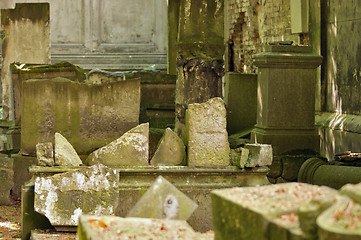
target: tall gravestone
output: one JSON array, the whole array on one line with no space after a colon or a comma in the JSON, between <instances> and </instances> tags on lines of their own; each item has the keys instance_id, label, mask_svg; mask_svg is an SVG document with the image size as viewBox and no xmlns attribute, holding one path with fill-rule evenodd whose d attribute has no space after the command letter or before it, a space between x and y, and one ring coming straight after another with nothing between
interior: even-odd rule
<instances>
[{"instance_id":1,"label":"tall gravestone","mask_svg":"<svg viewBox=\"0 0 361 240\"><path fill-rule=\"evenodd\" d=\"M271 144L276 155L289 151L297 149L311 149L319 152L319 137L315 128L315 97L316 75L316 68L322 63L322 57L312 52L312 46L273 45L265 46L265 51L255 55L255 64L258 68L258 84L257 123L255 128L252 133L252 141L258 143L264 143Z\"/></svg>"},{"instance_id":2,"label":"tall gravestone","mask_svg":"<svg viewBox=\"0 0 361 240\"><path fill-rule=\"evenodd\" d=\"M178 53L177 58L177 69L178 77L176 87L175 109L176 113L175 131L184 141L185 137L185 114L188 104L205 102L211 98L222 96L222 90L223 62L224 45L223 42L223 1L217 0L181 0L179 9L177 48Z\"/></svg>"},{"instance_id":3,"label":"tall gravestone","mask_svg":"<svg viewBox=\"0 0 361 240\"><path fill-rule=\"evenodd\" d=\"M33 64L50 64L50 44L49 3L17 3L15 9L5 9L1 10L1 25L5 32L5 36L2 43L2 63L1 74L3 97L2 95L4 120L14 120L14 106L13 85L11 77L11 73L10 64L17 62Z\"/></svg>"}]
</instances>

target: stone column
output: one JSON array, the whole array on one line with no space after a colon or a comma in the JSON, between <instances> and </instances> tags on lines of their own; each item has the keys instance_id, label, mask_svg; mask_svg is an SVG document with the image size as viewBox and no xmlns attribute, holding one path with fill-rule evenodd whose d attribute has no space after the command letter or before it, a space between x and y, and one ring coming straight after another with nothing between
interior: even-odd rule
<instances>
[{"instance_id":1,"label":"stone column","mask_svg":"<svg viewBox=\"0 0 361 240\"><path fill-rule=\"evenodd\" d=\"M223 75L223 56L224 52L223 33L224 2L220 0L180 0L177 46L178 51L177 60L177 69L178 77L176 87L176 93L175 104L176 116L175 129L177 134L185 141L185 113L189 103L202 103L213 97L220 97L222 94L222 84L221 79Z\"/></svg>"},{"instance_id":2,"label":"stone column","mask_svg":"<svg viewBox=\"0 0 361 240\"><path fill-rule=\"evenodd\" d=\"M255 64L258 68L258 84L257 123L255 128L252 133L252 142L272 144L275 156L276 155L292 150L301 149L311 149L319 152L319 137L315 129L314 123L315 113L315 100L316 68L322 63L322 57L317 54L312 53L312 47L306 46L292 46L270 45L265 47L265 51L255 55Z\"/></svg>"},{"instance_id":3,"label":"stone column","mask_svg":"<svg viewBox=\"0 0 361 240\"><path fill-rule=\"evenodd\" d=\"M18 4L17 2L15 9L5 9L1 10L1 25L5 32L5 37L2 44L2 63L1 76L3 93L2 94L4 119L9 120L14 120L14 107L13 88L10 65L14 63L43 64L50 64L50 36L49 13L49 3L26 3Z\"/></svg>"}]
</instances>

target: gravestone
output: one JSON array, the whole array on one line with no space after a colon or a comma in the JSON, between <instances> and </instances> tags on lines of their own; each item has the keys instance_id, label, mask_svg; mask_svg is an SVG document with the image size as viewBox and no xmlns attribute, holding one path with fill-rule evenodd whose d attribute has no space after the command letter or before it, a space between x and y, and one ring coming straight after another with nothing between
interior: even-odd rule
<instances>
[{"instance_id":1,"label":"gravestone","mask_svg":"<svg viewBox=\"0 0 361 240\"><path fill-rule=\"evenodd\" d=\"M91 165L99 163L109 166L141 166L148 165L149 143L149 123L144 123L128 131L124 135L105 146L95 151L88 156L87 161L87 165Z\"/></svg>"},{"instance_id":2,"label":"gravestone","mask_svg":"<svg viewBox=\"0 0 361 240\"><path fill-rule=\"evenodd\" d=\"M59 133L55 133L55 161L55 165L62 166L78 166L82 165L82 161L73 147L67 140L66 138Z\"/></svg>"},{"instance_id":3,"label":"gravestone","mask_svg":"<svg viewBox=\"0 0 361 240\"><path fill-rule=\"evenodd\" d=\"M170 219L187 220L198 206L198 205L189 198L164 178L160 175L153 184L149 188L147 191L129 212L127 216L128 217L157 218L158 219Z\"/></svg>"},{"instance_id":4,"label":"gravestone","mask_svg":"<svg viewBox=\"0 0 361 240\"><path fill-rule=\"evenodd\" d=\"M93 166L71 171L61 174L57 174L49 177L45 176L39 176L35 178L35 186L34 207L35 211L45 215L53 226L77 226L79 215L86 214L101 215L114 214L118 201L118 190L119 176L118 171L99 164Z\"/></svg>"},{"instance_id":5,"label":"gravestone","mask_svg":"<svg viewBox=\"0 0 361 240\"><path fill-rule=\"evenodd\" d=\"M188 166L197 167L218 167L230 165L230 158L229 160L230 149L228 141L228 135L226 129L226 111L223 100L220 98L213 98L202 104L197 103L189 105L186 115L186 130L188 153Z\"/></svg>"}]
</instances>

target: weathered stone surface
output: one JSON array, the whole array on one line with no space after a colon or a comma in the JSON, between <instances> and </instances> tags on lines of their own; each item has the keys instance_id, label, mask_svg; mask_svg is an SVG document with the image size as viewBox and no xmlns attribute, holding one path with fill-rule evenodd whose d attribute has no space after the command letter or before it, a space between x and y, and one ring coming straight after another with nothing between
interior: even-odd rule
<instances>
[{"instance_id":1,"label":"weathered stone surface","mask_svg":"<svg viewBox=\"0 0 361 240\"><path fill-rule=\"evenodd\" d=\"M77 225L79 216L83 214L101 215L114 214L118 199L118 191L119 175L117 171L99 164L93 166L47 177L39 176L35 178L35 188L34 207L35 211L45 215L53 225L57 226L62 225L72 226Z\"/></svg>"},{"instance_id":2,"label":"weathered stone surface","mask_svg":"<svg viewBox=\"0 0 361 240\"><path fill-rule=\"evenodd\" d=\"M305 160L301 158L293 157L288 157L290 158L284 157L282 159L283 166L282 177L287 180L290 181L297 181L298 174L301 167Z\"/></svg>"},{"instance_id":3,"label":"weathered stone surface","mask_svg":"<svg viewBox=\"0 0 361 240\"><path fill-rule=\"evenodd\" d=\"M10 158L5 155L1 155L0 158L0 168L11 169L13 169L13 159Z\"/></svg>"},{"instance_id":4,"label":"weathered stone surface","mask_svg":"<svg viewBox=\"0 0 361 240\"><path fill-rule=\"evenodd\" d=\"M69 79L59 77L50 79L35 79L24 81L22 100L21 133L21 153L35 156L35 145L39 142L52 142L55 131L64 134L80 155L87 155L99 148L102 147L120 137L126 132L139 124L140 94L140 79L136 79L93 85L69 80Z\"/></svg>"},{"instance_id":5,"label":"weathered stone surface","mask_svg":"<svg viewBox=\"0 0 361 240\"><path fill-rule=\"evenodd\" d=\"M272 164L270 165L269 166L270 171L268 172L267 176L271 178L277 178L281 176L282 174L283 166L281 157L275 156L272 161Z\"/></svg>"},{"instance_id":6,"label":"weathered stone surface","mask_svg":"<svg viewBox=\"0 0 361 240\"><path fill-rule=\"evenodd\" d=\"M163 137L160 141L159 146L150 162L152 166L153 165L184 165L185 163L185 156L186 158L185 150L185 146L182 140L169 128L167 128Z\"/></svg>"},{"instance_id":7,"label":"weathered stone surface","mask_svg":"<svg viewBox=\"0 0 361 240\"><path fill-rule=\"evenodd\" d=\"M92 216L81 216L79 221L78 234L79 240L89 240L91 239L96 240L105 239L109 240L124 239L132 239L147 240L151 239L166 240L172 239L176 240L197 239L209 240L214 238L213 234L201 234L196 232L190 227L186 221L176 220L144 219L146 218L123 218L112 216L104 216L100 217Z\"/></svg>"},{"instance_id":8,"label":"weathered stone surface","mask_svg":"<svg viewBox=\"0 0 361 240\"><path fill-rule=\"evenodd\" d=\"M59 133L55 133L55 165L64 166L79 166L83 163L82 162L77 153L73 147L67 140L66 138Z\"/></svg>"},{"instance_id":9,"label":"weathered stone surface","mask_svg":"<svg viewBox=\"0 0 361 240\"><path fill-rule=\"evenodd\" d=\"M172 219L187 220L198 206L198 205L189 198L183 193L161 176L159 176L153 184L130 211L127 216L128 217L156 218L161 219Z\"/></svg>"},{"instance_id":10,"label":"weathered stone surface","mask_svg":"<svg viewBox=\"0 0 361 240\"><path fill-rule=\"evenodd\" d=\"M128 166L126 165L133 166L148 165L149 143L149 123L144 123L128 131L124 135L105 146L95 151L88 157L87 162L88 165L92 165L97 163L101 163L105 165L112 166Z\"/></svg>"},{"instance_id":11,"label":"weathered stone surface","mask_svg":"<svg viewBox=\"0 0 361 240\"><path fill-rule=\"evenodd\" d=\"M249 137L253 128L252 128L233 134L228 137L228 139L230 146L231 149L235 149L243 146L248 143L251 143Z\"/></svg>"},{"instance_id":12,"label":"weathered stone surface","mask_svg":"<svg viewBox=\"0 0 361 240\"><path fill-rule=\"evenodd\" d=\"M14 173L12 169L2 168L0 168L0 205L7 205L11 204L10 197L10 191L14 184L13 179L13 177Z\"/></svg>"},{"instance_id":13,"label":"weathered stone surface","mask_svg":"<svg viewBox=\"0 0 361 240\"><path fill-rule=\"evenodd\" d=\"M306 236L301 229L297 212L301 205L306 204L315 199L329 199L337 197L337 191L331 188L299 183L288 183L284 184L280 184L257 187L236 188L221 190L216 190L212 192L212 204L214 228L216 239L225 239L229 240L236 239L263 239L265 235L271 240L286 239L304 239L310 236Z\"/></svg>"},{"instance_id":14,"label":"weathered stone surface","mask_svg":"<svg viewBox=\"0 0 361 240\"><path fill-rule=\"evenodd\" d=\"M21 196L22 186L28 181L32 178L33 174L29 172L29 167L33 165L36 165L37 160L36 157L24 156L23 156L19 154L12 154L11 157L13 159L14 171L14 185L12 189L12 195L15 197L20 198Z\"/></svg>"},{"instance_id":15,"label":"weathered stone surface","mask_svg":"<svg viewBox=\"0 0 361 240\"><path fill-rule=\"evenodd\" d=\"M188 165L190 166L205 167L228 166L230 163L229 155L230 151L228 140L228 135L226 129L226 111L223 100L220 98L213 98L202 104L190 104L186 116L186 126L188 153Z\"/></svg>"},{"instance_id":16,"label":"weathered stone surface","mask_svg":"<svg viewBox=\"0 0 361 240\"><path fill-rule=\"evenodd\" d=\"M272 147L271 145L263 144L245 144L244 148L249 149L249 157L247 161L244 165L245 167L249 167L264 166L271 165L272 163L273 158Z\"/></svg>"},{"instance_id":17,"label":"weathered stone surface","mask_svg":"<svg viewBox=\"0 0 361 240\"><path fill-rule=\"evenodd\" d=\"M54 153L53 144L50 142L46 143L38 143L36 146L37 164L37 165L42 166L54 166L55 162L54 161Z\"/></svg>"},{"instance_id":18,"label":"weathered stone surface","mask_svg":"<svg viewBox=\"0 0 361 240\"><path fill-rule=\"evenodd\" d=\"M125 80L125 76L123 72L112 72L106 71L99 69L92 69L87 75L87 79L84 81L91 84L98 84L115 82Z\"/></svg>"},{"instance_id":19,"label":"weathered stone surface","mask_svg":"<svg viewBox=\"0 0 361 240\"><path fill-rule=\"evenodd\" d=\"M357 184L347 184L343 186L340 190L340 193L346 195L350 198L357 202L359 204L361 204L361 183Z\"/></svg>"},{"instance_id":20,"label":"weathered stone surface","mask_svg":"<svg viewBox=\"0 0 361 240\"><path fill-rule=\"evenodd\" d=\"M243 148L238 148L236 149L231 149L230 156L230 160L232 164L232 165L237 166L240 168L244 168L246 163L249 156L249 149Z\"/></svg>"}]
</instances>

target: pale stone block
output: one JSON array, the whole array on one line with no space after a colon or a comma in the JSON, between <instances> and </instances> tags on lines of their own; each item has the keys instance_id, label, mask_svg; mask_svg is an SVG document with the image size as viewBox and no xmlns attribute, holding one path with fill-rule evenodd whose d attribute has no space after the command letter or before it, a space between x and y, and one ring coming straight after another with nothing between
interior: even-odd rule
<instances>
[{"instance_id":1,"label":"pale stone block","mask_svg":"<svg viewBox=\"0 0 361 240\"><path fill-rule=\"evenodd\" d=\"M163 137L160 141L160 142L159 146L150 162L152 166L153 165L181 165L185 163L185 146L182 140L182 139L169 128L167 128Z\"/></svg>"},{"instance_id":2,"label":"pale stone block","mask_svg":"<svg viewBox=\"0 0 361 240\"><path fill-rule=\"evenodd\" d=\"M90 154L87 160L87 165L92 165L97 163L101 163L108 166L135 166L148 165L149 145L149 123L144 123L128 131L124 135L105 146L97 150Z\"/></svg>"},{"instance_id":3,"label":"pale stone block","mask_svg":"<svg viewBox=\"0 0 361 240\"><path fill-rule=\"evenodd\" d=\"M228 135L226 129L226 111L224 103L221 98L213 98L202 104L194 103L196 104L190 104L186 114L186 127L188 150L188 166L207 167L220 167L228 166L230 163L229 155L230 153L230 149L228 141Z\"/></svg>"},{"instance_id":4,"label":"pale stone block","mask_svg":"<svg viewBox=\"0 0 361 240\"><path fill-rule=\"evenodd\" d=\"M46 142L48 143L38 143L36 146L37 164L37 165L42 166L54 166L55 162L54 161L54 155L53 144L50 142Z\"/></svg>"},{"instance_id":5,"label":"pale stone block","mask_svg":"<svg viewBox=\"0 0 361 240\"><path fill-rule=\"evenodd\" d=\"M55 165L64 166L78 166L82 165L82 162L77 153L73 147L67 140L66 138L59 133L55 133Z\"/></svg>"},{"instance_id":6,"label":"pale stone block","mask_svg":"<svg viewBox=\"0 0 361 240\"><path fill-rule=\"evenodd\" d=\"M73 226L77 225L79 216L83 214L102 215L107 215L114 214L118 201L118 193L119 175L117 171L100 164L89 167L54 175L49 177L43 176L39 176L35 178L34 199L34 209L47 217L53 226Z\"/></svg>"},{"instance_id":7,"label":"pale stone block","mask_svg":"<svg viewBox=\"0 0 361 240\"><path fill-rule=\"evenodd\" d=\"M249 151L249 155L248 159L244 164L245 168L246 167L267 166L272 164L273 156L272 146L267 144L245 144L244 148L248 149Z\"/></svg>"},{"instance_id":8,"label":"pale stone block","mask_svg":"<svg viewBox=\"0 0 361 240\"><path fill-rule=\"evenodd\" d=\"M156 218L161 219L170 219L187 220L198 206L198 205L164 178L160 175L153 184L130 211L127 216L128 217Z\"/></svg>"}]
</instances>

